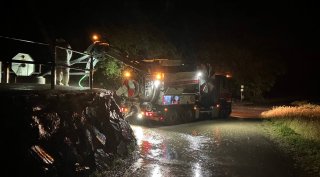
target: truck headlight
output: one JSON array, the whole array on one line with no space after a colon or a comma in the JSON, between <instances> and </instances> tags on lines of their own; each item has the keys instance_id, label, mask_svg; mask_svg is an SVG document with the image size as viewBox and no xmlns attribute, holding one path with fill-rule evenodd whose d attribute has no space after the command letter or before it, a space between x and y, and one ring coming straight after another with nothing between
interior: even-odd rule
<instances>
[{"instance_id":1,"label":"truck headlight","mask_svg":"<svg viewBox=\"0 0 320 177\"><path fill-rule=\"evenodd\" d=\"M143 118L143 114L141 113L140 112L137 116L138 119L142 119Z\"/></svg>"},{"instance_id":2,"label":"truck headlight","mask_svg":"<svg viewBox=\"0 0 320 177\"><path fill-rule=\"evenodd\" d=\"M160 80L155 80L154 82L154 86L157 87L160 85Z\"/></svg>"}]
</instances>

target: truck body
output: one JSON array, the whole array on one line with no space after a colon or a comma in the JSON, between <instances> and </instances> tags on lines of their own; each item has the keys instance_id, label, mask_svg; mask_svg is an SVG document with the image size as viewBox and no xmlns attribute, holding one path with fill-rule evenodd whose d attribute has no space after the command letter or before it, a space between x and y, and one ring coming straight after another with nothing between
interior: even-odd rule
<instances>
[{"instance_id":1,"label":"truck body","mask_svg":"<svg viewBox=\"0 0 320 177\"><path fill-rule=\"evenodd\" d=\"M231 93L228 84L228 78L226 74L212 73L211 68L204 65L197 66L195 63L185 63L181 60L155 59L147 59L139 61L133 61L123 55L122 52L104 43L95 42L89 51L93 51L94 58L101 60L107 55L120 61L130 69L124 72L123 84L120 88L116 90L115 95L120 98L119 104L122 112L127 120L132 120L147 119L162 122L168 124L174 124L188 122L205 117L216 118L220 117L225 118L229 117L231 110Z\"/></svg>"},{"instance_id":2,"label":"truck body","mask_svg":"<svg viewBox=\"0 0 320 177\"><path fill-rule=\"evenodd\" d=\"M138 77L134 78L128 77L124 79L124 84L116 91L116 95L123 98L120 104L121 109L123 113L128 120L132 120L147 119L162 122L168 124L175 124L188 122L205 117L215 118L222 117L229 117L231 110L231 95L228 86L228 79L225 75L219 74L208 75L206 70L200 69L193 65L186 65L180 60L153 59L151 60L143 60L142 63L146 68L146 72Z\"/></svg>"}]
</instances>

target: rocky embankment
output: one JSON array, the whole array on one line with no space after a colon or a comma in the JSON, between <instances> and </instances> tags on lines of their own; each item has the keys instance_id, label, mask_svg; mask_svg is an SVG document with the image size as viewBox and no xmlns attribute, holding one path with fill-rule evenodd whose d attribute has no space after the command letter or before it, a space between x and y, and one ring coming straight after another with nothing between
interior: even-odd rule
<instances>
[{"instance_id":1,"label":"rocky embankment","mask_svg":"<svg viewBox=\"0 0 320 177\"><path fill-rule=\"evenodd\" d=\"M2 104L1 109L2 133L2 153L4 168L2 175L7 176L86 176L99 169L105 169L112 165L114 160L127 157L135 147L136 143L131 127L123 118L116 103L110 94L105 90L81 91L60 91L56 90L38 91L31 91L18 90L14 91L1 91L0 96Z\"/></svg>"}]
</instances>

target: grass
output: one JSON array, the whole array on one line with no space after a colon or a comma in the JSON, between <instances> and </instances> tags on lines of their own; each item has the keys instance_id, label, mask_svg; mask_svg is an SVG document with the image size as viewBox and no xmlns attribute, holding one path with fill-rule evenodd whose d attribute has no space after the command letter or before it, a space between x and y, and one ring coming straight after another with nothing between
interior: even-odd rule
<instances>
[{"instance_id":1,"label":"grass","mask_svg":"<svg viewBox=\"0 0 320 177\"><path fill-rule=\"evenodd\" d=\"M267 118L266 124L269 125L267 129L272 139L277 142L283 150L291 155L297 161L298 165L304 169L310 176L320 176L320 106L307 103L303 103L295 106L283 106L275 107L271 110L263 112L261 115L263 118Z\"/></svg>"},{"instance_id":2,"label":"grass","mask_svg":"<svg viewBox=\"0 0 320 177\"><path fill-rule=\"evenodd\" d=\"M271 110L263 112L261 115L264 118L269 118L273 121L275 121L283 124L292 129L297 133L304 137L305 138L317 141L320 141L320 105L316 105L307 103L308 104L303 104L296 106L283 106L275 107Z\"/></svg>"}]
</instances>

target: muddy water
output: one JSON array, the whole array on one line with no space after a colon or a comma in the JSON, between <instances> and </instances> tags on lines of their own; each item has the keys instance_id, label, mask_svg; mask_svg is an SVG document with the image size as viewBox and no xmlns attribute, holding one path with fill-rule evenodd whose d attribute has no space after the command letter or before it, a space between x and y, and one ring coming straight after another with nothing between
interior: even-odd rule
<instances>
[{"instance_id":1,"label":"muddy water","mask_svg":"<svg viewBox=\"0 0 320 177\"><path fill-rule=\"evenodd\" d=\"M132 125L139 146L140 156L130 168L126 169L125 176L167 177L176 176L189 176L196 177L207 176L262 177L277 176L281 177L290 176L299 176L296 169L293 168L293 161L282 153L275 144L266 137L260 120L240 120L234 119L225 121L205 121L179 125L173 126L162 126L156 127Z\"/></svg>"}]
</instances>

